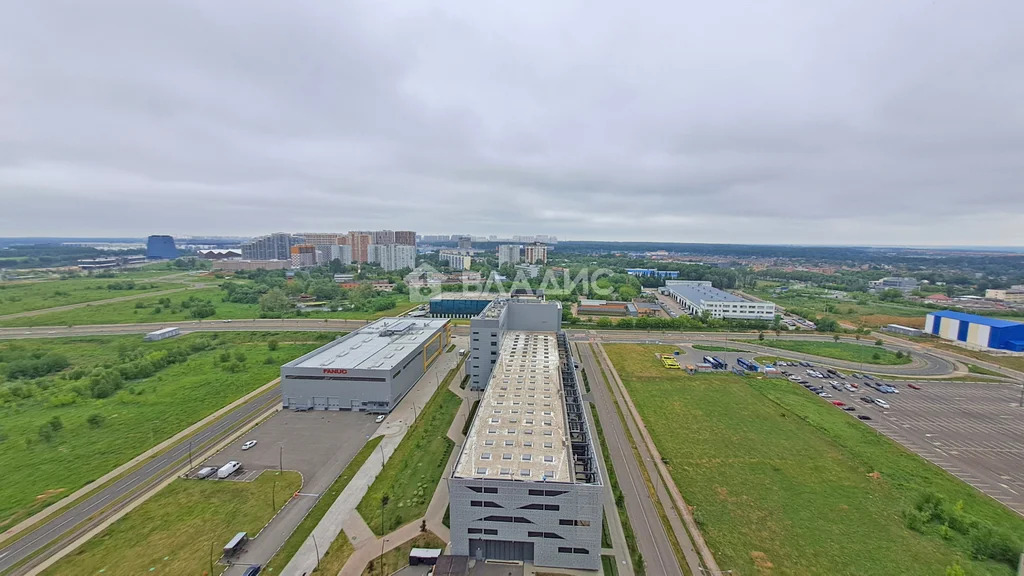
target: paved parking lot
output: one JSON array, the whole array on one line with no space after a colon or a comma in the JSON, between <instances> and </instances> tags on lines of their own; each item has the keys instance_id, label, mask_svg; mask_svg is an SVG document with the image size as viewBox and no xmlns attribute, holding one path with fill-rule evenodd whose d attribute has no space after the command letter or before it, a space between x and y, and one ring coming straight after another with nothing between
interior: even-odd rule
<instances>
[{"instance_id":1,"label":"paved parking lot","mask_svg":"<svg viewBox=\"0 0 1024 576\"><path fill-rule=\"evenodd\" d=\"M232 478L236 480L251 480L265 469L277 469L280 462L286 470L295 470L303 475L304 485L309 484L322 468L332 468L332 463L350 460L377 427L374 421L374 416L366 413L317 411L301 412L282 410L201 464L205 466L220 466L231 460L236 460L242 463L244 469ZM257 445L246 451L241 450L242 443L249 440L257 440Z\"/></svg>"},{"instance_id":2,"label":"paved parking lot","mask_svg":"<svg viewBox=\"0 0 1024 576\"><path fill-rule=\"evenodd\" d=\"M908 389L905 382L899 382L901 393L884 395L885 399L891 406L890 410L878 410L878 416L868 424L1024 516L1024 409L1019 406L1021 394L1019 385L986 383L917 382L924 389L917 391Z\"/></svg>"}]
</instances>

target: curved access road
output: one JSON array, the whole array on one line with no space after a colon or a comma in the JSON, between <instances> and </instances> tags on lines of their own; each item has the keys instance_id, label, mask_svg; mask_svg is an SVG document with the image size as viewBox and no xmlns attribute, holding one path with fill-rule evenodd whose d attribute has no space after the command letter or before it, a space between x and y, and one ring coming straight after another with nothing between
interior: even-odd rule
<instances>
[{"instance_id":1,"label":"curved access road","mask_svg":"<svg viewBox=\"0 0 1024 576\"><path fill-rule=\"evenodd\" d=\"M145 487L153 486L175 474L182 466L182 461L188 457L190 448L197 457L202 447L222 440L234 432L250 425L280 399L280 388L275 384L209 425L182 439L171 447L148 460L141 466L49 517L40 524L15 537L14 541L0 543L0 574L23 575L55 551L63 548L134 500L145 495Z\"/></svg>"}]
</instances>

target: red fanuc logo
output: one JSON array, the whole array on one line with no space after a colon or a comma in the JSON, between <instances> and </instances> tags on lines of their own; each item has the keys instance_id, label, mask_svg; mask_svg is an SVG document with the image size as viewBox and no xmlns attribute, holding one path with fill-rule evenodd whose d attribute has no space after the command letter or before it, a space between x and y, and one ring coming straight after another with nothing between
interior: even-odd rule
<instances>
[{"instance_id":1,"label":"red fanuc logo","mask_svg":"<svg viewBox=\"0 0 1024 576\"><path fill-rule=\"evenodd\" d=\"M347 374L347 369L333 369L329 368L327 369L323 369L323 373L326 374Z\"/></svg>"}]
</instances>

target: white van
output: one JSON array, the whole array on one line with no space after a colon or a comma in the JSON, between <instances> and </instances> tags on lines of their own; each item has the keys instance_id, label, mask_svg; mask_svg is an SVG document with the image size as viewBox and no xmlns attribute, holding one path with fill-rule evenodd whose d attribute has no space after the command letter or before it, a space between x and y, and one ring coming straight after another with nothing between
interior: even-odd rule
<instances>
[{"instance_id":1,"label":"white van","mask_svg":"<svg viewBox=\"0 0 1024 576\"><path fill-rule=\"evenodd\" d=\"M237 461L230 461L223 466L217 471L217 475L218 479L223 479L227 478L233 474L241 468L241 463Z\"/></svg>"},{"instance_id":2,"label":"white van","mask_svg":"<svg viewBox=\"0 0 1024 576\"><path fill-rule=\"evenodd\" d=\"M459 349L458 352L458 356L461 357L465 356L466 352L466 350L464 349Z\"/></svg>"}]
</instances>

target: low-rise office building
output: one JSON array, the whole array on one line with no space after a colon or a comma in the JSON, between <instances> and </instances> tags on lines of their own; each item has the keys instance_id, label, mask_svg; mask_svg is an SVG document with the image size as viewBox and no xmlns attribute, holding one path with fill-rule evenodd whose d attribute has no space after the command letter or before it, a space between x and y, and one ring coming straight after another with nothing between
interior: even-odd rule
<instances>
[{"instance_id":1,"label":"low-rise office building","mask_svg":"<svg viewBox=\"0 0 1024 576\"><path fill-rule=\"evenodd\" d=\"M509 329L502 334L500 350L468 435L448 481L449 485L452 554L485 560L522 561L541 567L600 570L603 485L587 415L565 333L553 331L529 331Z\"/></svg>"},{"instance_id":2,"label":"low-rise office building","mask_svg":"<svg viewBox=\"0 0 1024 576\"><path fill-rule=\"evenodd\" d=\"M672 297L691 315L699 316L708 311L712 318L727 319L773 321L775 317L775 304L770 302L755 302L713 287L710 281L689 281L667 280L663 292Z\"/></svg>"},{"instance_id":3,"label":"low-rise office building","mask_svg":"<svg viewBox=\"0 0 1024 576\"><path fill-rule=\"evenodd\" d=\"M449 320L434 319L383 318L313 351L281 367L282 404L285 408L300 409L390 412L426 371L432 362L441 355L452 339Z\"/></svg>"}]
</instances>

